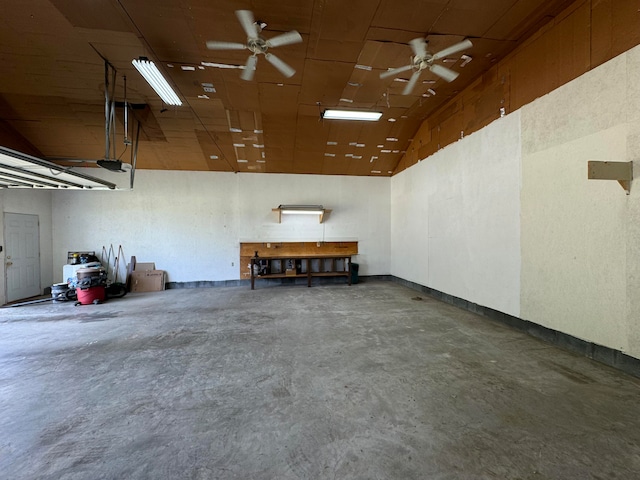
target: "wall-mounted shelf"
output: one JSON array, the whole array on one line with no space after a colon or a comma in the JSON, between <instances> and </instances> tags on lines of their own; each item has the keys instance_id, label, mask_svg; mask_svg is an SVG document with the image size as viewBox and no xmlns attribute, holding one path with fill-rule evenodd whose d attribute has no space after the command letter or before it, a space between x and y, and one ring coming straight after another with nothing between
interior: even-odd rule
<instances>
[{"instance_id":1,"label":"wall-mounted shelf","mask_svg":"<svg viewBox=\"0 0 640 480\"><path fill-rule=\"evenodd\" d=\"M326 209L321 205L280 205L276 208L274 208L271 210L278 213L278 223L282 223L282 214L294 214L319 215L319 223L323 223L326 214L330 213L332 211L330 209Z\"/></svg>"},{"instance_id":2,"label":"wall-mounted shelf","mask_svg":"<svg viewBox=\"0 0 640 480\"><path fill-rule=\"evenodd\" d=\"M630 185L633 178L633 166L632 162L618 162L596 161L588 161L588 179L615 180L619 183L628 195L630 194Z\"/></svg>"}]
</instances>

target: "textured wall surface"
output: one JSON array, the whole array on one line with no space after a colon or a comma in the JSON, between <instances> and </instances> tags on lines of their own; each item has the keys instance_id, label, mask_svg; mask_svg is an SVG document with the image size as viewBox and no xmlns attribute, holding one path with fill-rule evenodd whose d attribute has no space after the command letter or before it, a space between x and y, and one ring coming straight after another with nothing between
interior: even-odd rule
<instances>
[{"instance_id":1,"label":"textured wall surface","mask_svg":"<svg viewBox=\"0 0 640 480\"><path fill-rule=\"evenodd\" d=\"M135 190L118 192L55 192L53 198L54 236L54 273L61 272L68 250L100 250L103 245L122 245L127 259L134 254L139 262L154 261L158 268L168 272L168 281L179 282L239 279L239 243L250 241L321 241L358 240L361 254L353 260L360 263L362 275L389 274L389 233L390 229L389 178L184 172L142 170L137 172ZM271 210L281 204L321 204L333 210L322 225L317 216L297 215L283 216L282 223L277 223L277 214Z\"/></svg>"},{"instance_id":2,"label":"textured wall surface","mask_svg":"<svg viewBox=\"0 0 640 480\"><path fill-rule=\"evenodd\" d=\"M392 178L391 191L391 245L392 249L391 274L512 315L519 316L520 275L520 116L517 112L495 122L484 129L449 146L416 165Z\"/></svg>"},{"instance_id":3,"label":"textured wall surface","mask_svg":"<svg viewBox=\"0 0 640 480\"><path fill-rule=\"evenodd\" d=\"M522 195L522 318L640 357L640 345L637 337L640 312L638 305L639 223L640 197L633 186L628 197L616 181L587 180L587 164L588 160L636 162L636 172L640 171L638 140L640 134L638 88L640 48L636 47L522 109L523 186Z\"/></svg>"}]
</instances>

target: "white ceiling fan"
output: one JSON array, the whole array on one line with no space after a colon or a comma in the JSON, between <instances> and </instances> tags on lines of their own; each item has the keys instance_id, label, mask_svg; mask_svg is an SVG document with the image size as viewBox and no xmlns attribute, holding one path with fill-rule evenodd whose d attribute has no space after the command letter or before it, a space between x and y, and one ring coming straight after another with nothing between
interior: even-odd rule
<instances>
[{"instance_id":1,"label":"white ceiling fan","mask_svg":"<svg viewBox=\"0 0 640 480\"><path fill-rule=\"evenodd\" d=\"M252 55L248 57L242 73L240 77L244 80L249 81L253 79L259 54L264 54L266 60L268 61L287 78L291 77L295 74L295 70L278 57L268 51L270 48L303 42L300 34L295 30L281 34L267 40L260 36L263 26L262 22L259 24L255 22L253 13L248 10L237 10L235 13L247 36L247 44L221 41L206 41L207 48L214 50L242 50L246 48L251 51Z\"/></svg>"},{"instance_id":2,"label":"white ceiling fan","mask_svg":"<svg viewBox=\"0 0 640 480\"><path fill-rule=\"evenodd\" d=\"M414 54L410 64L402 67L394 68L380 74L381 79L392 77L409 70L415 70L402 93L404 95L410 94L415 86L422 71L427 69L447 82L451 82L457 78L459 74L448 68L434 62L443 58L471 47L473 45L471 41L467 39L442 50L432 55L427 49L427 41L423 38L416 38L409 42Z\"/></svg>"}]
</instances>

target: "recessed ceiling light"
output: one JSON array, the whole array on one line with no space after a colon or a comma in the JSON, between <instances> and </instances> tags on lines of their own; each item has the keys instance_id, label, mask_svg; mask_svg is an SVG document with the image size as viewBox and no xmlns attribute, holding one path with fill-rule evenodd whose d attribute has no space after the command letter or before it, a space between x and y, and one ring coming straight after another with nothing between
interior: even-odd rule
<instances>
[{"instance_id":1,"label":"recessed ceiling light","mask_svg":"<svg viewBox=\"0 0 640 480\"><path fill-rule=\"evenodd\" d=\"M408 79L397 77L396 79L395 77L393 81L404 83L408 83L409 81Z\"/></svg>"},{"instance_id":2,"label":"recessed ceiling light","mask_svg":"<svg viewBox=\"0 0 640 480\"><path fill-rule=\"evenodd\" d=\"M184 71L195 71L196 68L193 66L186 65L182 65L181 68Z\"/></svg>"},{"instance_id":3,"label":"recessed ceiling light","mask_svg":"<svg viewBox=\"0 0 640 480\"><path fill-rule=\"evenodd\" d=\"M365 147L365 144L364 143L358 143L355 145L357 148L361 148Z\"/></svg>"},{"instance_id":4,"label":"recessed ceiling light","mask_svg":"<svg viewBox=\"0 0 640 480\"><path fill-rule=\"evenodd\" d=\"M378 174L379 174L382 172L378 170L372 170L371 173Z\"/></svg>"},{"instance_id":5,"label":"recessed ceiling light","mask_svg":"<svg viewBox=\"0 0 640 480\"><path fill-rule=\"evenodd\" d=\"M254 133L259 134L263 133L263 130L254 130Z\"/></svg>"},{"instance_id":6,"label":"recessed ceiling light","mask_svg":"<svg viewBox=\"0 0 640 480\"><path fill-rule=\"evenodd\" d=\"M353 100L345 98L341 98L340 97L339 102L349 103L353 103Z\"/></svg>"},{"instance_id":7,"label":"recessed ceiling light","mask_svg":"<svg viewBox=\"0 0 640 480\"><path fill-rule=\"evenodd\" d=\"M322 118L326 119L345 120L378 121L382 115L381 112L360 111L348 110L340 110L331 109L323 111Z\"/></svg>"},{"instance_id":8,"label":"recessed ceiling light","mask_svg":"<svg viewBox=\"0 0 640 480\"><path fill-rule=\"evenodd\" d=\"M244 159L238 159L237 162L240 163L248 163L248 160Z\"/></svg>"},{"instance_id":9,"label":"recessed ceiling light","mask_svg":"<svg viewBox=\"0 0 640 480\"><path fill-rule=\"evenodd\" d=\"M433 89L430 88L426 91L428 92L432 95L434 95L435 97L436 93Z\"/></svg>"},{"instance_id":10,"label":"recessed ceiling light","mask_svg":"<svg viewBox=\"0 0 640 480\"><path fill-rule=\"evenodd\" d=\"M338 143L334 141L327 141L326 144L329 145L338 145Z\"/></svg>"},{"instance_id":11,"label":"recessed ceiling light","mask_svg":"<svg viewBox=\"0 0 640 480\"><path fill-rule=\"evenodd\" d=\"M208 95L204 94L200 95L198 95L197 98L202 99L210 99L210 97Z\"/></svg>"},{"instance_id":12,"label":"recessed ceiling light","mask_svg":"<svg viewBox=\"0 0 640 480\"><path fill-rule=\"evenodd\" d=\"M207 82L203 82L202 84L201 82L202 87L212 87L215 86L211 83Z\"/></svg>"},{"instance_id":13,"label":"recessed ceiling light","mask_svg":"<svg viewBox=\"0 0 640 480\"><path fill-rule=\"evenodd\" d=\"M393 150L392 153L399 153L399 150Z\"/></svg>"},{"instance_id":14,"label":"recessed ceiling light","mask_svg":"<svg viewBox=\"0 0 640 480\"><path fill-rule=\"evenodd\" d=\"M349 153L345 154L345 157L353 157L353 154L352 153Z\"/></svg>"},{"instance_id":15,"label":"recessed ceiling light","mask_svg":"<svg viewBox=\"0 0 640 480\"><path fill-rule=\"evenodd\" d=\"M425 84L435 84L436 82L435 80L429 79L427 80L423 80L422 83Z\"/></svg>"},{"instance_id":16,"label":"recessed ceiling light","mask_svg":"<svg viewBox=\"0 0 640 480\"><path fill-rule=\"evenodd\" d=\"M241 133L242 131L241 129L235 128L230 128L230 132L237 133Z\"/></svg>"},{"instance_id":17,"label":"recessed ceiling light","mask_svg":"<svg viewBox=\"0 0 640 480\"><path fill-rule=\"evenodd\" d=\"M264 160L256 160L256 163L266 163L266 161Z\"/></svg>"},{"instance_id":18,"label":"recessed ceiling light","mask_svg":"<svg viewBox=\"0 0 640 480\"><path fill-rule=\"evenodd\" d=\"M461 57L462 62L460 65L460 67L464 67L465 66L471 61L472 61L472 57L468 56L470 55L463 54Z\"/></svg>"},{"instance_id":19,"label":"recessed ceiling light","mask_svg":"<svg viewBox=\"0 0 640 480\"><path fill-rule=\"evenodd\" d=\"M391 122L396 122L396 119L394 118L389 118L388 121Z\"/></svg>"},{"instance_id":20,"label":"recessed ceiling light","mask_svg":"<svg viewBox=\"0 0 640 480\"><path fill-rule=\"evenodd\" d=\"M240 148L245 147L245 144L241 143L234 143L233 146L236 147Z\"/></svg>"},{"instance_id":21,"label":"recessed ceiling light","mask_svg":"<svg viewBox=\"0 0 640 480\"><path fill-rule=\"evenodd\" d=\"M382 148L385 146L381 144L376 146L378 147L376 148Z\"/></svg>"},{"instance_id":22,"label":"recessed ceiling light","mask_svg":"<svg viewBox=\"0 0 640 480\"><path fill-rule=\"evenodd\" d=\"M213 87L203 87L203 90L208 93L216 93L216 89Z\"/></svg>"},{"instance_id":23,"label":"recessed ceiling light","mask_svg":"<svg viewBox=\"0 0 640 480\"><path fill-rule=\"evenodd\" d=\"M348 83L349 86L358 87L363 85L361 83L353 82L348 82Z\"/></svg>"},{"instance_id":24,"label":"recessed ceiling light","mask_svg":"<svg viewBox=\"0 0 640 480\"><path fill-rule=\"evenodd\" d=\"M217 159L220 157L217 155L210 155L209 158L212 159Z\"/></svg>"},{"instance_id":25,"label":"recessed ceiling light","mask_svg":"<svg viewBox=\"0 0 640 480\"><path fill-rule=\"evenodd\" d=\"M357 159L362 159L362 156L352 155L352 158Z\"/></svg>"},{"instance_id":26,"label":"recessed ceiling light","mask_svg":"<svg viewBox=\"0 0 640 480\"><path fill-rule=\"evenodd\" d=\"M356 146L357 144L357 142L349 142L349 144L347 145L352 146Z\"/></svg>"},{"instance_id":27,"label":"recessed ceiling light","mask_svg":"<svg viewBox=\"0 0 640 480\"><path fill-rule=\"evenodd\" d=\"M391 150L387 149L383 149L382 151L381 149L381 153L391 153Z\"/></svg>"},{"instance_id":28,"label":"recessed ceiling light","mask_svg":"<svg viewBox=\"0 0 640 480\"><path fill-rule=\"evenodd\" d=\"M386 140L392 142L397 142L398 140L398 138L392 137L387 137Z\"/></svg>"},{"instance_id":29,"label":"recessed ceiling light","mask_svg":"<svg viewBox=\"0 0 640 480\"><path fill-rule=\"evenodd\" d=\"M262 144L253 144L253 147L256 148L264 148L264 145Z\"/></svg>"},{"instance_id":30,"label":"recessed ceiling light","mask_svg":"<svg viewBox=\"0 0 640 480\"><path fill-rule=\"evenodd\" d=\"M359 69L369 71L373 70L371 66L368 66L357 64L353 67L356 69Z\"/></svg>"},{"instance_id":31,"label":"recessed ceiling light","mask_svg":"<svg viewBox=\"0 0 640 480\"><path fill-rule=\"evenodd\" d=\"M324 156L329 157L334 157L336 156L335 153L324 153Z\"/></svg>"}]
</instances>

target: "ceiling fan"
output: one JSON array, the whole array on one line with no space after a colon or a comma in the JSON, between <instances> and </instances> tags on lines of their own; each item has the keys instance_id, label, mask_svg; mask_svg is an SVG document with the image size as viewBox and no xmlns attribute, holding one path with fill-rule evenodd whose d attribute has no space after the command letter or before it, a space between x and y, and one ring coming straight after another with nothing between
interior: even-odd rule
<instances>
[{"instance_id":1,"label":"ceiling fan","mask_svg":"<svg viewBox=\"0 0 640 480\"><path fill-rule=\"evenodd\" d=\"M404 95L410 94L415 86L422 71L427 69L447 82L451 82L456 79L459 74L448 68L434 62L438 60L471 47L473 45L471 41L467 39L455 44L432 55L427 49L427 41L423 38L416 38L409 42L414 54L410 64L402 67L394 68L380 74L381 79L388 78L409 70L415 70L402 93Z\"/></svg>"},{"instance_id":2,"label":"ceiling fan","mask_svg":"<svg viewBox=\"0 0 640 480\"><path fill-rule=\"evenodd\" d=\"M273 54L268 52L270 48L303 42L300 34L295 30L281 34L267 40L260 35L265 24L255 22L253 13L248 10L237 10L235 13L248 38L246 44L232 42L218 41L206 41L207 48L214 50L239 50L248 49L252 54L248 58L240 78L244 80L249 81L253 79L259 54L264 54L266 60L268 61L287 78L291 77L295 74L295 70L279 58Z\"/></svg>"}]
</instances>

